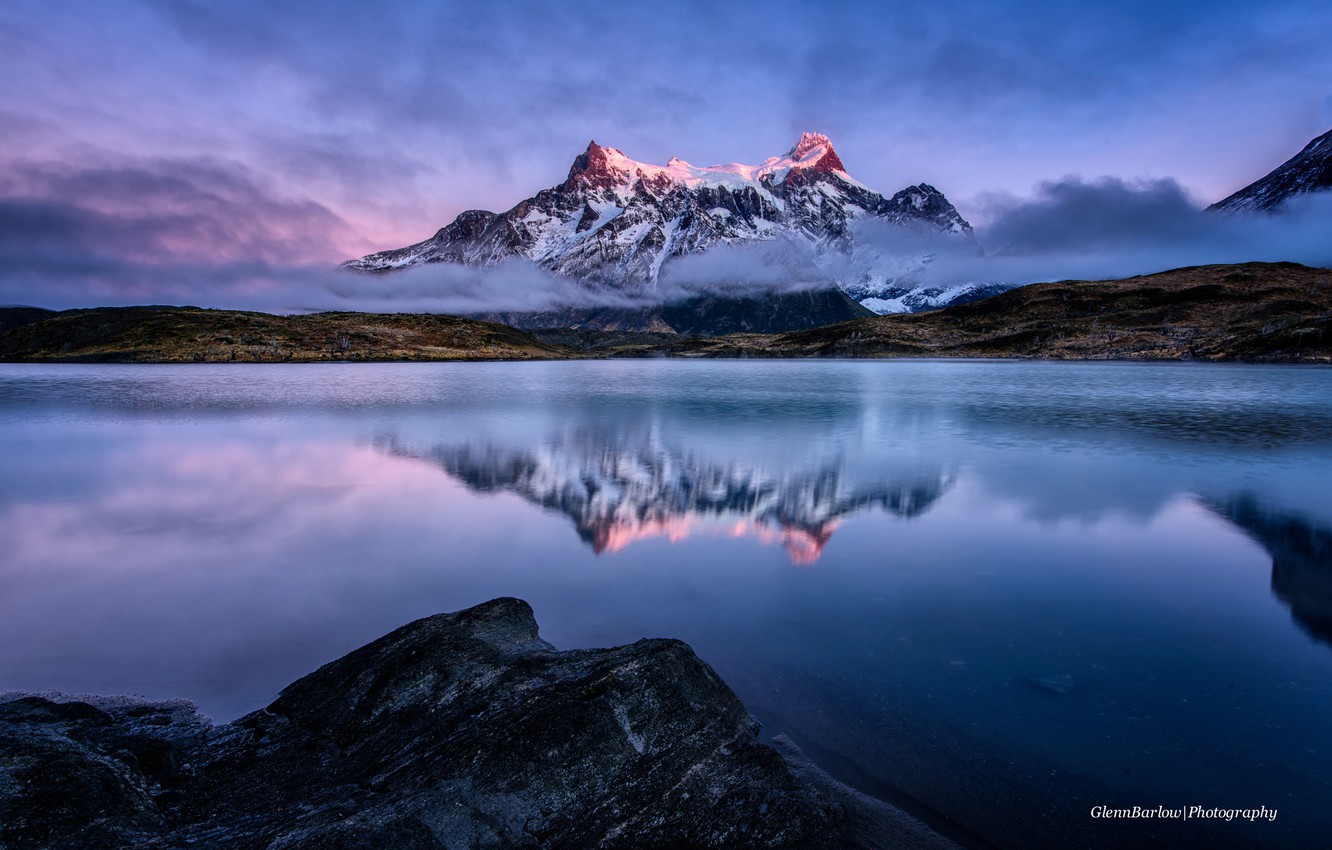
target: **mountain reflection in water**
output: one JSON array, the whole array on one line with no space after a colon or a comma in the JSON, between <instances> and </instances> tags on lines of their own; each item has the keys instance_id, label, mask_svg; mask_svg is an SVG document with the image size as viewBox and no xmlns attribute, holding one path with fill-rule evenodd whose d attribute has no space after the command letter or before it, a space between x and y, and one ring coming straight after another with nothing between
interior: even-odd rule
<instances>
[{"instance_id":1,"label":"mountain reflection in water","mask_svg":"<svg viewBox=\"0 0 1332 850\"><path fill-rule=\"evenodd\" d=\"M533 504L570 517L579 536L596 554L615 553L635 542L658 536L677 543L698 534L754 538L763 544L782 543L794 565L815 564L843 519L877 508L901 519L923 516L955 482L954 474L942 471L931 477L918 475L905 480L852 484L838 463L786 468L709 460L679 445L668 445L652 427L631 431L592 427L523 447L482 441L414 448L397 438L381 437L375 445L392 456L429 461L477 493L511 492ZM1199 498L1202 505L1263 547L1272 559L1271 589L1306 633L1332 646L1332 532L1297 517L1265 507L1251 493L1240 493L1223 499Z\"/></svg>"},{"instance_id":2,"label":"mountain reflection in water","mask_svg":"<svg viewBox=\"0 0 1332 850\"><path fill-rule=\"evenodd\" d=\"M1272 559L1271 588L1276 597L1290 607L1292 618L1307 634L1328 645L1332 645L1332 531L1312 524L1297 516L1283 515L1264 507L1250 494L1244 493L1223 501L1204 503L1216 513L1229 521L1265 549Z\"/></svg>"},{"instance_id":3,"label":"mountain reflection in water","mask_svg":"<svg viewBox=\"0 0 1332 850\"><path fill-rule=\"evenodd\" d=\"M948 474L854 485L838 464L785 469L709 460L680 447L666 444L651 427L628 433L612 429L587 429L528 448L481 442L414 449L391 437L376 443L391 455L429 460L476 492L512 492L534 504L570 516L580 537L598 554L618 552L635 541L662 536L675 543L698 533L754 538L766 544L781 542L794 565L816 563L840 522L848 516L877 508L905 519L925 513L953 482Z\"/></svg>"}]
</instances>

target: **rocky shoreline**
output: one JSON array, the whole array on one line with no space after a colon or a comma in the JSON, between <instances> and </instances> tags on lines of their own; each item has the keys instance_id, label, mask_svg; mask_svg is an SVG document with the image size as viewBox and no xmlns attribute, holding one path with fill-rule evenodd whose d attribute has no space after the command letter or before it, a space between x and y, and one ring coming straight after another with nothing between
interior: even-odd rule
<instances>
[{"instance_id":1,"label":"rocky shoreline","mask_svg":"<svg viewBox=\"0 0 1332 850\"><path fill-rule=\"evenodd\" d=\"M9 694L0 705L0 848L270 848L274 850L542 848L947 848L955 845L897 809L846 789L801 759L791 743L781 742L785 755L759 741L757 724L724 682L682 642L656 638L609 649L559 651L540 638L531 608L522 600L502 598L456 613L418 619L289 685L271 705L226 725L213 725L188 702Z\"/></svg>"}]
</instances>

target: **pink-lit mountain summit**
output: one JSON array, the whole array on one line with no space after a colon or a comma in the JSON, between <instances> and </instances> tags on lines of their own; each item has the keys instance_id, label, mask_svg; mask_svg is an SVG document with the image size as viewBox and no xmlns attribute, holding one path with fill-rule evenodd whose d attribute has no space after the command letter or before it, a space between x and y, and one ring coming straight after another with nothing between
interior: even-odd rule
<instances>
[{"instance_id":1,"label":"pink-lit mountain summit","mask_svg":"<svg viewBox=\"0 0 1332 850\"><path fill-rule=\"evenodd\" d=\"M501 213L478 210L464 212L429 239L404 248L375 253L344 264L357 271L384 272L435 262L488 267L513 258L525 258L547 270L597 288L610 287L635 294L653 291L665 267L677 258L704 253L718 247L783 241L799 248L804 256L848 258L857 252L857 222L902 226L935 238L943 236L970 243L972 228L940 191L922 182L886 197L851 177L827 136L807 132L784 154L755 165L731 163L699 167L674 157L663 166L644 163L594 141L574 160L565 180ZM827 280L876 312L918 309L957 299L958 292L921 293L910 285L910 271L924 260L916 256L869 264L850 274L841 262Z\"/></svg>"}]
</instances>

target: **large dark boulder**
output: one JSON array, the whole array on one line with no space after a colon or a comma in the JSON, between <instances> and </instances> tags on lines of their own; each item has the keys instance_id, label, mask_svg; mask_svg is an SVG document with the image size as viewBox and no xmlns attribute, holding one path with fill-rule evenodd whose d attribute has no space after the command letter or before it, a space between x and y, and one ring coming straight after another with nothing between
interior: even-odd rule
<instances>
[{"instance_id":1,"label":"large dark boulder","mask_svg":"<svg viewBox=\"0 0 1332 850\"><path fill-rule=\"evenodd\" d=\"M90 704L29 697L0 704L0 848L194 847L347 850L354 848L751 848L844 846L846 815L835 794L802 776L757 737L757 725L724 682L681 641L654 639L616 648L559 652L540 639L530 606L517 599L500 599L460 612L418 620L292 683L270 706L225 726L209 727L179 704Z\"/></svg>"}]
</instances>

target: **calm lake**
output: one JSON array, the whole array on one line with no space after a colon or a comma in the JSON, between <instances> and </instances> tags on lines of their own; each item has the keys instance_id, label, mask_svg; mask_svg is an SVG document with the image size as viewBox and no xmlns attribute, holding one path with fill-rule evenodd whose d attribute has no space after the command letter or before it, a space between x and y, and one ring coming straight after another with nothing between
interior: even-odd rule
<instances>
[{"instance_id":1,"label":"calm lake","mask_svg":"<svg viewBox=\"0 0 1332 850\"><path fill-rule=\"evenodd\" d=\"M622 644L646 636L681 637L724 676L771 735L786 734L840 779L923 813L980 847L1314 847L1332 835L1332 368L979 362L651 362L485 364L94 366L0 366L0 688L191 697L220 722L265 705L285 683L409 620L507 595L531 601L546 639L563 648ZM1089 816L1093 806L1277 808L1276 821L1106 821Z\"/></svg>"}]
</instances>

